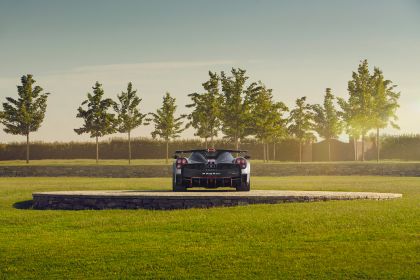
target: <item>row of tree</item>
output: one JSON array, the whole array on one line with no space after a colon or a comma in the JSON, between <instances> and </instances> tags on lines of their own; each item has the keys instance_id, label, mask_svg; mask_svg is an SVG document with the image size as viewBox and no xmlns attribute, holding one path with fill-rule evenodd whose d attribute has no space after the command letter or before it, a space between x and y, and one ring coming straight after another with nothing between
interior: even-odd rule
<instances>
[{"instance_id":1,"label":"row of tree","mask_svg":"<svg viewBox=\"0 0 420 280\"><path fill-rule=\"evenodd\" d=\"M379 130L390 124L395 128L396 112L400 95L391 81L385 79L381 70L377 68L370 74L367 60L363 60L348 83L348 99L336 98L332 93L330 87L326 89L323 104L308 105L305 97L298 98L294 107L291 111L283 102L275 101L271 90L261 82L250 82L245 70L233 68L229 74L224 72L218 73L209 72L209 80L203 83L203 92L188 94L192 102L185 106L192 111L187 115L176 115L176 100L167 92L163 98L162 106L153 113L141 113L139 107L141 100L133 88L132 83L128 83L127 90L118 95L116 101L104 97L104 91L99 81L94 85L92 93L87 93L87 98L77 110L77 117L83 119L83 126L73 130L79 134L87 133L96 140L96 161L99 159L99 138L117 132L126 133L128 137L128 160L131 161L131 132L141 125L155 125L151 137L164 139L167 147L166 160L168 160L168 142L179 137L181 132L190 127L195 128L195 135L203 139L206 146L214 147L214 140L221 132L238 150L241 141L250 136L260 141L264 150L264 159L269 160L269 143L273 144L275 155L275 144L289 137L293 137L299 140L299 159L302 160L302 143L314 141L315 133L328 142L337 138L344 131L355 141L362 139L362 160L364 160L364 144L367 133L375 128L378 151L377 156L379 161ZM32 75L26 75L21 78L22 85L18 85L18 99L7 97L0 115L0 119L6 133L26 136L27 144L27 162L29 162L29 133L38 130L45 116L48 93L44 93L42 88L34 85L35 81ZM355 159L357 159L357 147L355 143ZM328 157L331 158L331 152L329 148Z\"/></svg>"},{"instance_id":2,"label":"row of tree","mask_svg":"<svg viewBox=\"0 0 420 280\"><path fill-rule=\"evenodd\" d=\"M216 73L209 72L209 80L203 84L204 92L190 94L193 103L186 106L194 109L188 117L190 123L196 130L196 136L203 138L207 147L207 139L213 146L213 140L220 131L238 147L241 140L248 136L253 136L263 144L264 158L268 160L269 143L275 144L289 137L294 137L299 140L299 160L302 160L302 144L316 140L315 132L320 137L326 140L328 144L328 158L332 159L330 145L332 139L337 139L344 131L353 139L355 159L357 161L357 142L361 137L362 143L362 161L365 155L365 139L370 130L376 130L377 161L379 161L379 142L380 129L385 128L389 125L398 128L395 122L397 120L396 111L399 107L398 100L401 94L395 91L395 86L390 80L386 80L381 70L375 66L373 73L370 73L367 59L359 64L357 71L352 73L352 79L348 83L348 99L334 97L330 88L326 89L323 104L308 104L305 97L298 98L288 117L284 117L289 110L283 102L277 102L273 100L272 90L267 88L262 82L245 83L248 79L245 70L233 68L229 77L222 71L219 77Z\"/></svg>"}]
</instances>

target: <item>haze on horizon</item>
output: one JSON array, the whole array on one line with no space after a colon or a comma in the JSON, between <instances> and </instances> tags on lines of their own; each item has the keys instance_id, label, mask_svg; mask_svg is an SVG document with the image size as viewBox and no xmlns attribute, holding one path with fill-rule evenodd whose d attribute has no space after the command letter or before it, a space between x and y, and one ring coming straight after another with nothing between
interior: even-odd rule
<instances>
[{"instance_id":1,"label":"haze on horizon","mask_svg":"<svg viewBox=\"0 0 420 280\"><path fill-rule=\"evenodd\" d=\"M141 106L144 113L154 111L161 105L163 94L167 91L177 98L178 113L187 113L188 93L202 91L201 83L207 80L209 71L229 71L233 66L246 69L251 81L260 80L273 90L274 97L292 107L296 98L307 95L309 103L321 103L326 88L330 87L336 96L347 97L347 81L362 59L368 59L371 67L378 66L383 70L385 77L397 84L401 95L398 113L400 130L388 128L384 132L392 134L420 133L420 1L321 1L316 3L305 1L126 1L24 1L0 1L0 101L4 102L6 96L17 96L16 86L22 75L31 73L39 85L50 94L45 121L38 132L31 134L32 141L84 141L89 139L88 135L79 136L73 130L81 125L81 120L76 118L76 110L96 81L102 82L107 97L115 98L131 80L143 100ZM132 133L134 137L149 137L152 127L141 126ZM0 142L23 141L24 137L5 134L1 127ZM187 130L182 137L193 138L193 130ZM115 133L109 137L123 136Z\"/></svg>"}]
</instances>

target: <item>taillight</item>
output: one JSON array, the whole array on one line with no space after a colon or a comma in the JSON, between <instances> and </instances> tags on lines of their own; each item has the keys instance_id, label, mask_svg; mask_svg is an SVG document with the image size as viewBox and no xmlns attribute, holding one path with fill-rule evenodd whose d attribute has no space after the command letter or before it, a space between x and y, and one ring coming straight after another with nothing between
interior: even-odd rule
<instances>
[{"instance_id":1,"label":"taillight","mask_svg":"<svg viewBox=\"0 0 420 280\"><path fill-rule=\"evenodd\" d=\"M188 163L187 159L185 158L178 158L176 161L176 167L177 169L181 169L182 166Z\"/></svg>"},{"instance_id":2,"label":"taillight","mask_svg":"<svg viewBox=\"0 0 420 280\"><path fill-rule=\"evenodd\" d=\"M236 158L234 163L240 165L241 169L245 169L247 167L247 163L246 159L242 158Z\"/></svg>"}]
</instances>

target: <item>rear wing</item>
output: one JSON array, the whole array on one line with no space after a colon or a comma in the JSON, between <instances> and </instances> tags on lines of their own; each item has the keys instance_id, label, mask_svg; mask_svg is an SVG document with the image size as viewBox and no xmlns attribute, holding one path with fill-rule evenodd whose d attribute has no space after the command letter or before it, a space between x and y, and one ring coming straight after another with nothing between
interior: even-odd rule
<instances>
[{"instance_id":1,"label":"rear wing","mask_svg":"<svg viewBox=\"0 0 420 280\"><path fill-rule=\"evenodd\" d=\"M221 149L194 149L192 150L179 150L175 151L175 154L185 153L200 152L223 152L240 153L246 153L249 151L245 150L239 150Z\"/></svg>"},{"instance_id":2,"label":"rear wing","mask_svg":"<svg viewBox=\"0 0 420 280\"><path fill-rule=\"evenodd\" d=\"M232 153L245 154L249 152L247 150L243 150L225 149L193 149L191 150L179 150L175 151L174 156L175 160L176 159L178 158L178 154L190 153L197 152L213 153L216 152L228 152ZM248 155L244 155L244 158L248 159L251 157Z\"/></svg>"}]
</instances>

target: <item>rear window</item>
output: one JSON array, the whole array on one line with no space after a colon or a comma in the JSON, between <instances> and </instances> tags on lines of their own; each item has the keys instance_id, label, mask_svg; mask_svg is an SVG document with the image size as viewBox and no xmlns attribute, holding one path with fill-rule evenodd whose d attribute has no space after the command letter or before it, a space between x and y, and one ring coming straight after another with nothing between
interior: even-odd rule
<instances>
[{"instance_id":1,"label":"rear window","mask_svg":"<svg viewBox=\"0 0 420 280\"><path fill-rule=\"evenodd\" d=\"M190 161L191 160L199 162L205 162L207 161L203 153L199 152L193 152L190 157Z\"/></svg>"},{"instance_id":2,"label":"rear window","mask_svg":"<svg viewBox=\"0 0 420 280\"><path fill-rule=\"evenodd\" d=\"M193 152L190 157L190 161L191 160L199 162L207 162L208 159L214 159L220 162L232 162L234 158L233 157L230 152L222 151L209 152L205 151L200 151L198 152Z\"/></svg>"},{"instance_id":3,"label":"rear window","mask_svg":"<svg viewBox=\"0 0 420 280\"><path fill-rule=\"evenodd\" d=\"M230 152L221 152L217 157L217 161L222 162L232 162L234 158L233 157Z\"/></svg>"}]
</instances>

